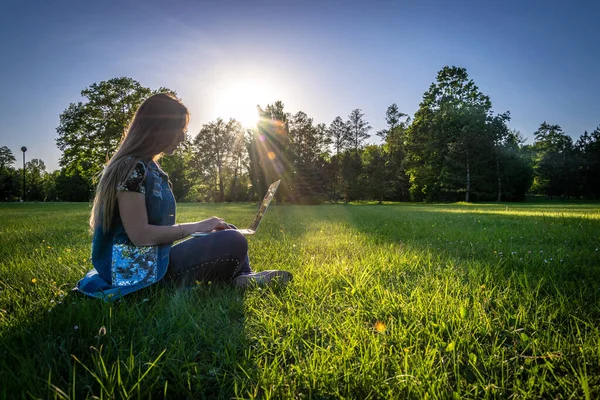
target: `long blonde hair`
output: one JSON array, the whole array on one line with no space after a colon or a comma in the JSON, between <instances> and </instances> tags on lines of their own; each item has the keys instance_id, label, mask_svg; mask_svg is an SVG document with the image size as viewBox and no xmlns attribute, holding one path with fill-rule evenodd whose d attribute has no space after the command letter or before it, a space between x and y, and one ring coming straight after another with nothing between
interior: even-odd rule
<instances>
[{"instance_id":1,"label":"long blonde hair","mask_svg":"<svg viewBox=\"0 0 600 400\"><path fill-rule=\"evenodd\" d=\"M147 98L138 108L115 153L108 162L101 173L94 200L90 220L90 227L92 231L101 224L104 232L110 231L117 202L117 185L125 180L133 171L138 161L158 160L162 156L162 152L173 142L175 135L185 129L189 121L189 112L183 103L174 96L168 93L158 93Z\"/></svg>"}]
</instances>

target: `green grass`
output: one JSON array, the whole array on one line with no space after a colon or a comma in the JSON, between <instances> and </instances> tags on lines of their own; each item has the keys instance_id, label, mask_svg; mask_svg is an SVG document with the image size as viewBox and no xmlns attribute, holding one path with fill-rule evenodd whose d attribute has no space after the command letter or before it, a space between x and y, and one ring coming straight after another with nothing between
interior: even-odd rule
<instances>
[{"instance_id":1,"label":"green grass","mask_svg":"<svg viewBox=\"0 0 600 400\"><path fill-rule=\"evenodd\" d=\"M538 203L532 204L374 205L275 206L270 209L257 236L249 239L252 265L256 269L288 269L295 277L288 287L242 291L215 284L203 284L181 291L159 284L109 305L69 291L90 266L90 237L87 231L88 206L80 204L0 204L0 398L309 398L600 398L600 206L588 203ZM178 221L190 221L218 215L241 227L249 223L257 206L181 204L178 209Z\"/></svg>"}]
</instances>

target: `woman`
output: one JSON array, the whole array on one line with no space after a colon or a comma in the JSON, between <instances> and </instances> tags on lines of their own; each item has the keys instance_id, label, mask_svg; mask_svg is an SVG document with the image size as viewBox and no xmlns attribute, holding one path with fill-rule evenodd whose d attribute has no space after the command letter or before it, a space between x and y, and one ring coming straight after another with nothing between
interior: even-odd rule
<instances>
[{"instance_id":1,"label":"woman","mask_svg":"<svg viewBox=\"0 0 600 400\"><path fill-rule=\"evenodd\" d=\"M187 108L175 97L166 93L159 93L148 98L139 107L119 147L104 169L97 188L89 224L93 232L92 261L94 267L77 285L77 289L88 295L105 299L114 299L161 281L172 281L181 286L187 286L199 281L221 281L230 283L237 287L245 287L252 284L266 284L275 279L285 283L291 279L290 272L273 270L253 273L249 264L247 239L220 218L214 217L199 222L175 224L176 205L168 177L157 162L163 154L171 155L185 138L189 115ZM174 241L186 238L194 232L214 232L206 236L190 238L173 245Z\"/></svg>"}]
</instances>

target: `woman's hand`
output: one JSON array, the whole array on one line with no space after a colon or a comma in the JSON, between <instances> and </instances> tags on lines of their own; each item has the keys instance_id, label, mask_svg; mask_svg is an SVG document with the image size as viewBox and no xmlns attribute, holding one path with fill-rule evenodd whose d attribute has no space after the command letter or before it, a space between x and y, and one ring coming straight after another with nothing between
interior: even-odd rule
<instances>
[{"instance_id":1,"label":"woman's hand","mask_svg":"<svg viewBox=\"0 0 600 400\"><path fill-rule=\"evenodd\" d=\"M229 225L221 218L215 216L208 219L196 223L196 232L210 232L216 230L221 230L228 229Z\"/></svg>"}]
</instances>

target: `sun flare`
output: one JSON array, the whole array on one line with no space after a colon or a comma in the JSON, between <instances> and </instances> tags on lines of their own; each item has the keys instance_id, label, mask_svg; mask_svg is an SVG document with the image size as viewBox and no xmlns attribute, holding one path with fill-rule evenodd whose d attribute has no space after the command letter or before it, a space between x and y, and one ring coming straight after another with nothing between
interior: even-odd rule
<instances>
[{"instance_id":1,"label":"sun flare","mask_svg":"<svg viewBox=\"0 0 600 400\"><path fill-rule=\"evenodd\" d=\"M261 105L264 107L267 103L271 103L277 100L272 96L273 92L267 85L255 80L248 80L244 81L233 82L222 86L217 89L214 106L214 112L216 116L225 119L234 118L238 121L245 127L252 127L256 125L258 118L257 105Z\"/></svg>"}]
</instances>

